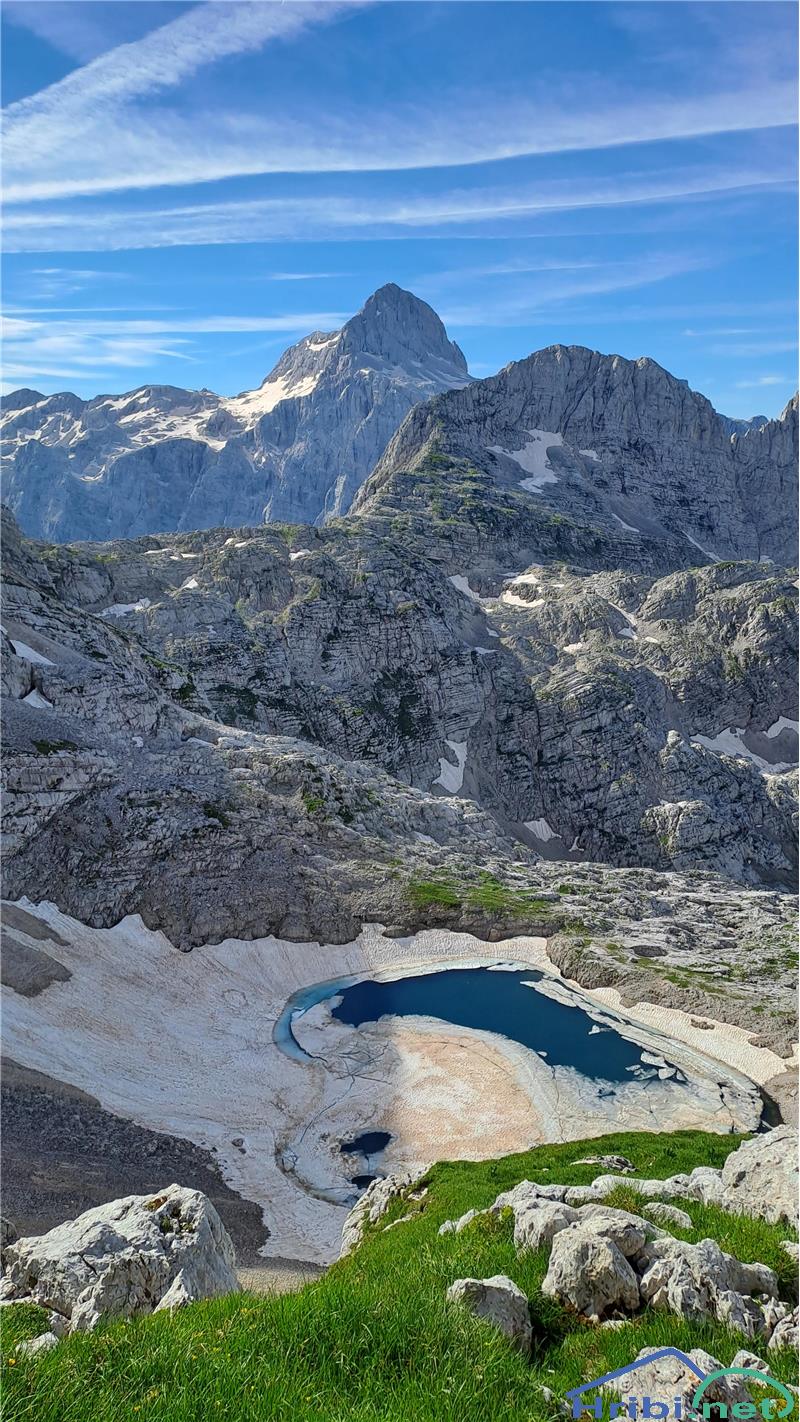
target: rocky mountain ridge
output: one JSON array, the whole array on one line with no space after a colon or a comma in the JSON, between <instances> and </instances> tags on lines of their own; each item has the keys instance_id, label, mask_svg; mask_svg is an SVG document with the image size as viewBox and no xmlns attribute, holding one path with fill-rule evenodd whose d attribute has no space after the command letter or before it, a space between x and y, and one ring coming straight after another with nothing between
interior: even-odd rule
<instances>
[{"instance_id":1,"label":"rocky mountain ridge","mask_svg":"<svg viewBox=\"0 0 800 1422\"><path fill-rule=\"evenodd\" d=\"M314 332L287 350L261 386L231 398L159 385L84 402L68 392L47 397L23 389L4 399L2 420L6 497L26 533L60 542L268 522L322 523L351 509L404 518L438 513L439 491L420 489L420 471L429 476L431 458L484 481L478 493L488 507L499 502L506 517L493 532L497 567L517 567L562 550L589 566L657 572L727 558L787 562L793 557L792 509L796 506L797 403L793 400L777 421L733 420L716 413L709 402L648 358L632 361L578 347L550 346L484 380L470 381L463 356L430 306L391 283L377 291L338 333Z\"/></svg>"},{"instance_id":2,"label":"rocky mountain ridge","mask_svg":"<svg viewBox=\"0 0 800 1422\"><path fill-rule=\"evenodd\" d=\"M355 502L356 512L405 507L414 476L429 469L431 460L472 469L504 499L529 512L535 503L540 521L557 520L580 531L605 567L689 566L702 562L744 558L791 564L796 556L797 460L797 396L777 419L739 432L702 397L647 357L632 361L576 347L555 345L508 366L497 375L432 399L409 413Z\"/></svg>"},{"instance_id":3,"label":"rocky mountain ridge","mask_svg":"<svg viewBox=\"0 0 800 1422\"><path fill-rule=\"evenodd\" d=\"M69 392L46 397L33 390L18 390L3 401L2 435L5 453L5 496L26 532L60 541L259 522L286 519L310 523L344 512L407 411L420 400L469 380L465 359L430 306L391 283L378 290L340 331L312 333L287 350L260 386L230 398L168 386L146 386L124 394L83 401Z\"/></svg>"}]
</instances>

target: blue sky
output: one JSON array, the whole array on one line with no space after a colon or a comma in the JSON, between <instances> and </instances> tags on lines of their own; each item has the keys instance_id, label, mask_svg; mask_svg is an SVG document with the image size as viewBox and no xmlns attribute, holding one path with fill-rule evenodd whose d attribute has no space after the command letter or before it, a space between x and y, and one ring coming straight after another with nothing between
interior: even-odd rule
<instances>
[{"instance_id":1,"label":"blue sky","mask_svg":"<svg viewBox=\"0 0 800 1422\"><path fill-rule=\"evenodd\" d=\"M667 0L578 3L339 0L219 0L191 5L149 0L7 0L4 6L5 186L5 388L71 389L84 396L161 382L233 393L258 384L288 343L313 329L335 329L379 284L394 280L437 308L478 376L557 340L659 361L731 415L776 414L796 388L795 9L790 3Z\"/></svg>"}]
</instances>

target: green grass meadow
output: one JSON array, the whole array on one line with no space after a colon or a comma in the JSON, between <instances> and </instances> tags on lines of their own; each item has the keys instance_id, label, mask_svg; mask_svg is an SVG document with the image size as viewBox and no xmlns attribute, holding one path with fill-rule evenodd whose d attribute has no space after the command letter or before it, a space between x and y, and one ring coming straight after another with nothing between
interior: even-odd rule
<instances>
[{"instance_id":1,"label":"green grass meadow","mask_svg":"<svg viewBox=\"0 0 800 1422\"><path fill-rule=\"evenodd\" d=\"M172 1316L160 1315L106 1325L93 1334L71 1336L51 1353L32 1360L16 1353L16 1344L48 1327L44 1312L19 1305L2 1310L3 1417L8 1422L237 1422L276 1418L301 1422L450 1422L517 1422L560 1415L537 1391L539 1382L562 1398L566 1390L633 1359L643 1346L703 1347L727 1364L746 1340L719 1326L698 1327L667 1313L646 1312L622 1329L608 1330L586 1324L540 1293L550 1247L517 1258L510 1215L477 1221L458 1236L436 1234L443 1220L490 1204L498 1193L527 1177L542 1182L589 1183L600 1168L573 1164L582 1155L610 1152L627 1154L640 1174L663 1177L699 1164L720 1165L741 1138L684 1132L658 1135L628 1133L532 1151L486 1163L441 1163L430 1171L428 1193L416 1202L398 1201L357 1252L298 1293L271 1297L242 1294L190 1306ZM498 1334L445 1302L445 1289L456 1277L509 1274L530 1298L535 1343L532 1362L525 1361ZM779 1245L794 1234L785 1227L730 1215L714 1207L679 1201L693 1219L693 1230L673 1232L691 1241L710 1236L743 1261L762 1261L777 1271L785 1299L796 1299L795 1266ZM796 1381L797 1359L786 1351L769 1353L770 1370L782 1381ZM609 1203L636 1210L643 1203L626 1184ZM387 1232L383 1226L411 1210L415 1217Z\"/></svg>"}]
</instances>

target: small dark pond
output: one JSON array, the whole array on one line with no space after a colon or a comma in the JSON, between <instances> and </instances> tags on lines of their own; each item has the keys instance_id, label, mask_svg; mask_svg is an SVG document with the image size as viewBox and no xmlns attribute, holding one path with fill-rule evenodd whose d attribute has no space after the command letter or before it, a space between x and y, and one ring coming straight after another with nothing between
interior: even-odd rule
<instances>
[{"instance_id":1,"label":"small dark pond","mask_svg":"<svg viewBox=\"0 0 800 1422\"><path fill-rule=\"evenodd\" d=\"M383 1150L392 1138L391 1133L382 1131L375 1131L364 1133L340 1144L340 1153L357 1153L368 1156Z\"/></svg>"}]
</instances>

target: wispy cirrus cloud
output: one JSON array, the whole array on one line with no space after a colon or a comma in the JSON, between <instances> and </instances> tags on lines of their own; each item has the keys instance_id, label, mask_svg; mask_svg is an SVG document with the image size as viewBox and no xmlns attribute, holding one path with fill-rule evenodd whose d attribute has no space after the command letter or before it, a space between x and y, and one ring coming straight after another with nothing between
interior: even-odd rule
<instances>
[{"instance_id":1,"label":"wispy cirrus cloud","mask_svg":"<svg viewBox=\"0 0 800 1422\"><path fill-rule=\"evenodd\" d=\"M82 3L77 0L4 0L3 13L5 20L31 31L63 54L84 64L120 44L138 38L140 34L174 17L173 0L148 0L147 5Z\"/></svg>"},{"instance_id":2,"label":"wispy cirrus cloud","mask_svg":"<svg viewBox=\"0 0 800 1422\"><path fill-rule=\"evenodd\" d=\"M51 85L11 105L5 110L6 201L158 185L162 182L205 181L179 177L179 145L186 143L202 169L203 152L217 123L217 114L207 130L195 114L183 119L173 110L161 113L153 105L153 96L175 89L205 66L260 49L273 40L293 38L311 26L329 23L341 13L369 5L373 0L295 0L289 5L270 0L208 0L136 40L116 46ZM216 175L212 143L208 177Z\"/></svg>"},{"instance_id":3,"label":"wispy cirrus cloud","mask_svg":"<svg viewBox=\"0 0 800 1422\"><path fill-rule=\"evenodd\" d=\"M95 377L95 372L113 369L147 369L158 356L196 363L196 340L205 336L247 333L273 333L283 336L299 336L315 329L336 328L347 318L342 312L314 311L284 315L188 317L181 313L156 318L106 319L91 315L44 321L16 314L5 316L2 325L4 378L16 383L46 378L84 380Z\"/></svg>"},{"instance_id":4,"label":"wispy cirrus cloud","mask_svg":"<svg viewBox=\"0 0 800 1422\"><path fill-rule=\"evenodd\" d=\"M768 374L752 379L735 381L736 389L746 389L767 388L775 386L782 386L792 382L793 377L790 375Z\"/></svg>"},{"instance_id":5,"label":"wispy cirrus cloud","mask_svg":"<svg viewBox=\"0 0 800 1422\"><path fill-rule=\"evenodd\" d=\"M53 84L7 108L4 153L7 203L208 182L263 174L383 171L452 167L524 157L610 148L772 129L794 124L796 104L795 77L775 59L768 84L758 72L720 70L729 76L727 86L702 83L680 93L668 85L662 93L617 87L600 73L571 77L546 64L523 87L442 83L435 91L419 89L404 100L389 92L379 104L355 90L331 104L319 93L283 94L275 106L244 91L240 104L232 108L229 94L204 108L183 102L185 85L202 69L258 51L274 41L293 40L352 11L373 8L377 0L228 0L207 0L139 38L106 51ZM45 5L60 23L60 6Z\"/></svg>"},{"instance_id":6,"label":"wispy cirrus cloud","mask_svg":"<svg viewBox=\"0 0 800 1422\"><path fill-rule=\"evenodd\" d=\"M796 91L792 82L778 80L768 86L682 99L575 101L575 96L544 91L538 101L463 93L436 107L387 105L380 112L318 113L311 119L216 110L210 131L193 116L151 108L133 113L124 105L110 113L106 97L88 104L80 95L45 92L8 109L5 147L6 200L16 202L204 183L235 177L284 173L366 172L457 167L523 157L624 147L637 144L784 127L792 123Z\"/></svg>"},{"instance_id":7,"label":"wispy cirrus cloud","mask_svg":"<svg viewBox=\"0 0 800 1422\"><path fill-rule=\"evenodd\" d=\"M563 212L654 204L793 186L791 175L779 168L725 166L710 168L696 167L673 171L623 173L607 179L558 179L506 188L484 186L444 190L431 194L360 196L334 193L322 196L280 197L141 209L38 207L6 213L5 249L18 252L95 251L182 245L263 242L291 239L335 239L351 235L366 235L378 239L419 230L468 228Z\"/></svg>"}]
</instances>

